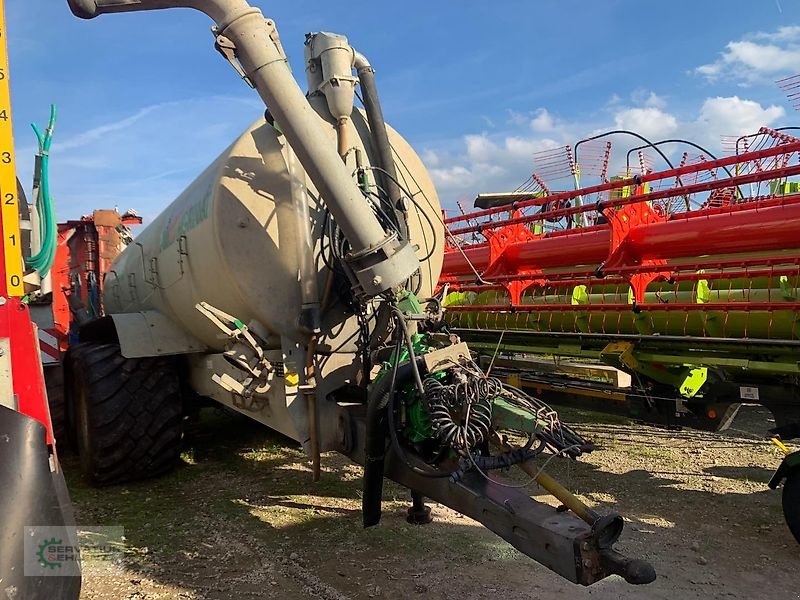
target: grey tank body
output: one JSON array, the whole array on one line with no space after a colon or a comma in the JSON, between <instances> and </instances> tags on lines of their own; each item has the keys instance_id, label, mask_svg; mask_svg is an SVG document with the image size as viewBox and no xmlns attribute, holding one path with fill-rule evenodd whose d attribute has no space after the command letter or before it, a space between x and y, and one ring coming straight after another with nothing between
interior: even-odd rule
<instances>
[{"instance_id":1,"label":"grey tank body","mask_svg":"<svg viewBox=\"0 0 800 600\"><path fill-rule=\"evenodd\" d=\"M269 347L279 348L281 338L301 343L308 337L299 324L301 300L298 252L299 238L291 194L305 194L309 207L314 250L313 255L320 296L325 289L329 271L321 256L325 207L298 160L288 151L286 139L262 118L245 131L176 199L136 237L135 241L115 261L104 282L104 308L111 314L156 310L212 350L222 350L225 344L219 330L195 309L196 304L204 301L248 323L255 321L264 328ZM421 260L419 296L429 296L438 279L442 263L444 234L438 198L430 178L418 155L401 136L389 128L399 179L413 196L415 203L409 203L409 234ZM325 315L319 345L319 350L356 352L358 324L333 292ZM360 150L365 165L370 165L374 157L365 116L355 109L347 131L350 146ZM332 150L336 147L336 129L321 96L308 99L329 134ZM355 151L347 155L347 166L356 171ZM368 178L375 184L374 171Z\"/></svg>"}]
</instances>

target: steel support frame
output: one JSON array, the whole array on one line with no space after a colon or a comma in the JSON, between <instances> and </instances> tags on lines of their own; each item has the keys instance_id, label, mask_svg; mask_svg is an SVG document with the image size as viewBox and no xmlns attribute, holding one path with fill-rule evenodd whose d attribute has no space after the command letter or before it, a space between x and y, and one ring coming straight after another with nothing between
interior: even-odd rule
<instances>
[{"instance_id":1,"label":"steel support frame","mask_svg":"<svg viewBox=\"0 0 800 600\"><path fill-rule=\"evenodd\" d=\"M598 532L572 513L563 511L535 500L522 489L505 487L474 472L468 472L459 482L451 482L450 477L434 478L416 474L390 450L387 454L385 476L415 492L476 520L528 556L568 580L581 585L590 585L612 574L622 575L630 583L650 583L641 579L646 572L652 573L652 568L642 561L629 559L613 549L616 538L609 544L600 543ZM343 407L340 422L342 445L339 451L358 463L363 465L366 435L365 410L363 406Z\"/></svg>"}]
</instances>

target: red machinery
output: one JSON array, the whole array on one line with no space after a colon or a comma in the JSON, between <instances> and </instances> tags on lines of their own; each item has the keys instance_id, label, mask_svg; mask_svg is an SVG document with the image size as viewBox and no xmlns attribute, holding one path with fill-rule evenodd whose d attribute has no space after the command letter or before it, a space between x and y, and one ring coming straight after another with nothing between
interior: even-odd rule
<instances>
[{"instance_id":1,"label":"red machinery","mask_svg":"<svg viewBox=\"0 0 800 600\"><path fill-rule=\"evenodd\" d=\"M800 417L797 353L800 349L800 242L800 195L797 184L786 179L800 174L800 139L766 128L737 140L736 148L759 148L716 160L682 160L679 167L653 173L642 158L642 174L607 180L608 148L589 154L602 178L598 185L551 194L544 186L516 193L480 195L477 204L492 207L445 219L451 235L440 282L450 293L446 299L449 323L468 341L485 349L583 358L611 364L645 380L643 395L663 396L680 414L691 401L701 406L715 429L724 425L723 411L709 406L755 399L771 408L784 435L796 434ZM571 151L561 171L579 173ZM552 151L542 163L551 171L559 169ZM677 213L675 207L690 207Z\"/></svg>"},{"instance_id":2,"label":"red machinery","mask_svg":"<svg viewBox=\"0 0 800 600\"><path fill-rule=\"evenodd\" d=\"M532 286L545 287L549 284L572 285L597 283L597 274L617 277L613 282L625 280L633 286L636 303L641 305L647 284L660 278L671 279L680 271L778 264L792 262L783 252L770 256L759 254L768 251L783 251L800 245L796 227L800 214L800 196L771 194L755 198L740 198L723 206L663 215L654 201L723 190L751 183L783 179L800 173L800 164L789 164L800 148L799 140L763 150L610 182L583 189L530 198L529 194L519 194L511 206L498 207L445 219L452 236L479 234L485 238L485 242L452 244L446 253L441 281L463 289L466 280L479 280L479 285L468 288L477 291L501 287L510 293L510 306L522 310L527 307L517 306L522 291ZM753 165L762 159L772 159L768 168L761 167L745 174L654 191L642 191L643 184L727 166ZM603 224L538 234L532 232L530 224L590 214ZM525 208L562 205L566 201L603 193L607 196L595 203L544 210L524 215ZM723 261L719 255L755 253L760 256ZM665 261L709 256L667 268ZM613 197L610 192L627 189L635 190L632 194ZM548 309L574 310L573 304ZM734 309L740 307L729 304L726 308ZM726 276L738 275L734 270Z\"/></svg>"},{"instance_id":3,"label":"red machinery","mask_svg":"<svg viewBox=\"0 0 800 600\"><path fill-rule=\"evenodd\" d=\"M641 175L606 181L609 153L595 152L592 160L600 166L601 184L568 192L551 194L540 177L531 177L524 192L481 196L477 203L490 208L445 220L451 234L440 284L451 292L445 298L450 326L472 346L493 353L492 365L504 369L517 385L533 388L539 393L564 392L622 401L635 415L645 414L651 419L717 429L728 426L742 401L762 403L774 413L776 426L772 431L785 439L800 437L800 186L787 178L800 175L800 139L764 127L759 133L730 140L734 155L717 160L683 158L680 167L654 173L640 154ZM783 483L783 508L789 527L800 542L800 451L788 455L769 484L773 488ZM558 151L550 151L540 161L545 172L572 173L577 183L580 170L573 149L560 161ZM597 381L600 362L618 368L632 376L627 389ZM553 365L543 360L494 359L498 353L553 356ZM579 360L561 367L559 358Z\"/></svg>"},{"instance_id":4,"label":"red machinery","mask_svg":"<svg viewBox=\"0 0 800 600\"><path fill-rule=\"evenodd\" d=\"M90 215L58 224L58 241L54 263L47 280L48 293L36 297L30 304L31 315L38 328L38 337L41 360L43 366L55 438L64 442L65 431L64 396L61 357L70 344L72 333L77 325L101 316L100 295L102 291L103 275L109 271L111 262L132 239L128 227L142 223L142 219L131 210L121 215L115 210L96 210Z\"/></svg>"},{"instance_id":5,"label":"red machinery","mask_svg":"<svg viewBox=\"0 0 800 600\"><path fill-rule=\"evenodd\" d=\"M43 362L51 362L53 341L58 351L64 352L69 342L69 334L73 323L99 317L101 312L100 297L102 290L103 275L108 272L112 261L132 239L128 227L142 224L142 219L131 210L121 215L115 210L94 210L92 215L58 224L58 243L54 265L51 274L52 297L46 298L47 312L52 314L52 329L48 326L45 331L57 338L50 343L40 335ZM58 361L59 356L56 352L54 362Z\"/></svg>"}]
</instances>

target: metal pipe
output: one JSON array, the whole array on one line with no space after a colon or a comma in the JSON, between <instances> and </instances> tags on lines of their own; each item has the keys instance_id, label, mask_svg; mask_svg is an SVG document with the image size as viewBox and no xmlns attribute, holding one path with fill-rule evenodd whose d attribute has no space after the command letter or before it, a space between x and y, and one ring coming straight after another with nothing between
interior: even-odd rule
<instances>
[{"instance_id":1,"label":"metal pipe","mask_svg":"<svg viewBox=\"0 0 800 600\"><path fill-rule=\"evenodd\" d=\"M311 220L304 174L300 170L295 152L291 146L286 145L286 162L291 188L291 197L297 232L296 238L299 278L302 304L299 324L302 329L314 335L320 331L321 323L320 298L317 279L317 271L314 262L314 244L311 231Z\"/></svg>"},{"instance_id":2,"label":"metal pipe","mask_svg":"<svg viewBox=\"0 0 800 600\"><path fill-rule=\"evenodd\" d=\"M291 197L297 230L296 240L298 261L299 281L302 303L299 328L311 334L306 351L303 387L303 394L306 400L309 446L312 462L312 481L319 481L321 472L321 457L319 437L319 419L317 403L317 388L315 378L315 357L318 337L321 326L321 310L316 268L314 264L313 243L311 232L311 221L304 175L299 172L297 158L291 146L286 145L286 162L291 188Z\"/></svg>"},{"instance_id":3,"label":"metal pipe","mask_svg":"<svg viewBox=\"0 0 800 600\"><path fill-rule=\"evenodd\" d=\"M800 219L800 204L789 205L721 214L698 220L684 219L631 228L627 240L632 255L644 259L663 259L700 256L712 254L729 254L790 249L800 246L796 225Z\"/></svg>"},{"instance_id":4,"label":"metal pipe","mask_svg":"<svg viewBox=\"0 0 800 600\"><path fill-rule=\"evenodd\" d=\"M319 420L317 402L317 392L315 380L315 368L314 359L316 351L317 341L317 335L314 335L307 348L304 377L305 381L303 394L306 400L310 452L312 460L312 480L315 482L319 481L321 473L321 455L319 437Z\"/></svg>"},{"instance_id":5,"label":"metal pipe","mask_svg":"<svg viewBox=\"0 0 800 600\"><path fill-rule=\"evenodd\" d=\"M229 39L236 47L236 55L246 76L258 92L293 147L301 163L326 203L352 248L348 260L361 287L367 295L377 295L404 283L420 266L413 249L405 240L397 240L395 234L384 231L352 176L331 145L315 111L309 104L286 64L286 59L273 39L274 23L265 19L260 10L252 7L244 0L69 0L70 7L77 16L90 18L103 13L160 9L180 7L193 8L205 13L217 23L216 33Z\"/></svg>"},{"instance_id":6,"label":"metal pipe","mask_svg":"<svg viewBox=\"0 0 800 600\"><path fill-rule=\"evenodd\" d=\"M674 335L664 334L657 336L639 334L595 332L572 332L521 330L509 330L503 338L507 341L514 338L519 333L528 338L545 340L552 339L564 346L569 345L583 346L591 344L605 346L610 341L621 341L630 342L644 348L654 345L658 347L683 348L690 344L699 349L714 352L718 350L729 350L733 347L746 353L753 353L757 347L761 353L765 351L761 346L770 348L770 354L783 354L800 349L800 340L786 340L762 338L750 338L746 340L730 337L700 337L685 335ZM453 329L454 333L461 335L471 334L474 339L480 338L492 340L492 349L497 345L496 341L502 330L487 330Z\"/></svg>"},{"instance_id":7,"label":"metal pipe","mask_svg":"<svg viewBox=\"0 0 800 600\"><path fill-rule=\"evenodd\" d=\"M671 263L666 266L673 271L671 277L672 281L693 281L702 280L770 278L800 274L800 255L792 254L769 256L749 256L736 259L708 257L707 259L688 263ZM624 283L626 279L608 275L652 273L654 265L630 265L625 267L604 269L605 277L599 278L594 269L572 269L562 272L551 272L538 274L527 272L497 275L492 275L492 284L473 284L474 278L445 275L440 278L439 284L460 285L459 289L470 286L487 290L491 289L504 288L503 283L531 280L540 281L542 286L558 287L567 287L579 285L600 286L610 286ZM721 269L712 271L708 268Z\"/></svg>"},{"instance_id":8,"label":"metal pipe","mask_svg":"<svg viewBox=\"0 0 800 600\"><path fill-rule=\"evenodd\" d=\"M776 305L795 300L798 295L796 287L788 287L785 294L781 288L733 288L711 289L706 292L700 292L696 289L651 291L646 293L640 306L644 308L651 305L662 303L680 303L688 305L694 303L697 309L702 310L706 303L730 302L739 304L746 303L772 303ZM590 305L623 305L628 303L628 284L624 281L616 290L605 292L591 291L584 296L579 304L583 306ZM538 306L548 311L549 306L573 303L572 291L568 290L560 294L534 294L526 295L520 300L527 306ZM493 291L481 286L460 286L457 291L471 291L481 293ZM505 288L500 288L496 297L499 302L506 296ZM596 284L605 285L602 280Z\"/></svg>"},{"instance_id":9,"label":"metal pipe","mask_svg":"<svg viewBox=\"0 0 800 600\"><path fill-rule=\"evenodd\" d=\"M619 539L624 526L624 522L621 516L613 513L606 516L602 516L588 506L542 469L538 469L531 461L518 464L520 469L533 478L535 482L543 488L583 521L592 527L598 543L601 548L610 547ZM505 452L514 450L495 433L492 437L493 444Z\"/></svg>"},{"instance_id":10,"label":"metal pipe","mask_svg":"<svg viewBox=\"0 0 800 600\"><path fill-rule=\"evenodd\" d=\"M338 119L336 124L337 140L337 151L343 162L346 163L346 159L349 148L347 133L347 127L348 119L344 118Z\"/></svg>"}]
</instances>

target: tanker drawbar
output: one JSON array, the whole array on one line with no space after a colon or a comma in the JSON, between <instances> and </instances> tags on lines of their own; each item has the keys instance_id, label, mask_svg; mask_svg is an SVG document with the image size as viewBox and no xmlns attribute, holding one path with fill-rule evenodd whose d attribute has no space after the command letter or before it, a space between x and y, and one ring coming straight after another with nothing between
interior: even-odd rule
<instances>
[{"instance_id":1,"label":"tanker drawbar","mask_svg":"<svg viewBox=\"0 0 800 600\"><path fill-rule=\"evenodd\" d=\"M319 477L321 452L335 450L364 465L363 510L365 527L380 521L383 479L391 478L413 491L412 523L429 521L425 496L476 519L518 549L572 582L587 585L615 573L632 583L648 583L656 577L650 564L624 557L612 548L622 532L622 516L591 511L544 471L550 460L576 460L593 447L539 400L484 373L465 344L449 332L443 319L442 298L433 295L444 257L445 231L435 188L417 153L385 122L370 61L339 34L310 33L305 42L307 96L293 79L274 23L242 0L71 0L72 12L87 19L103 13L178 7L198 8L215 20L215 46L264 100L268 111L238 138L127 247L106 274L103 301L107 317L82 329L81 344L70 351L69 395L81 433L82 467L94 482L104 484L161 474L178 459L182 410L208 397L302 443ZM495 472L518 465L569 510L561 510L534 500L525 490L504 484ZM364 109L354 106L355 85L361 85ZM113 463L96 449L115 447ZM134 418L134 431L124 428Z\"/></svg>"}]
</instances>

